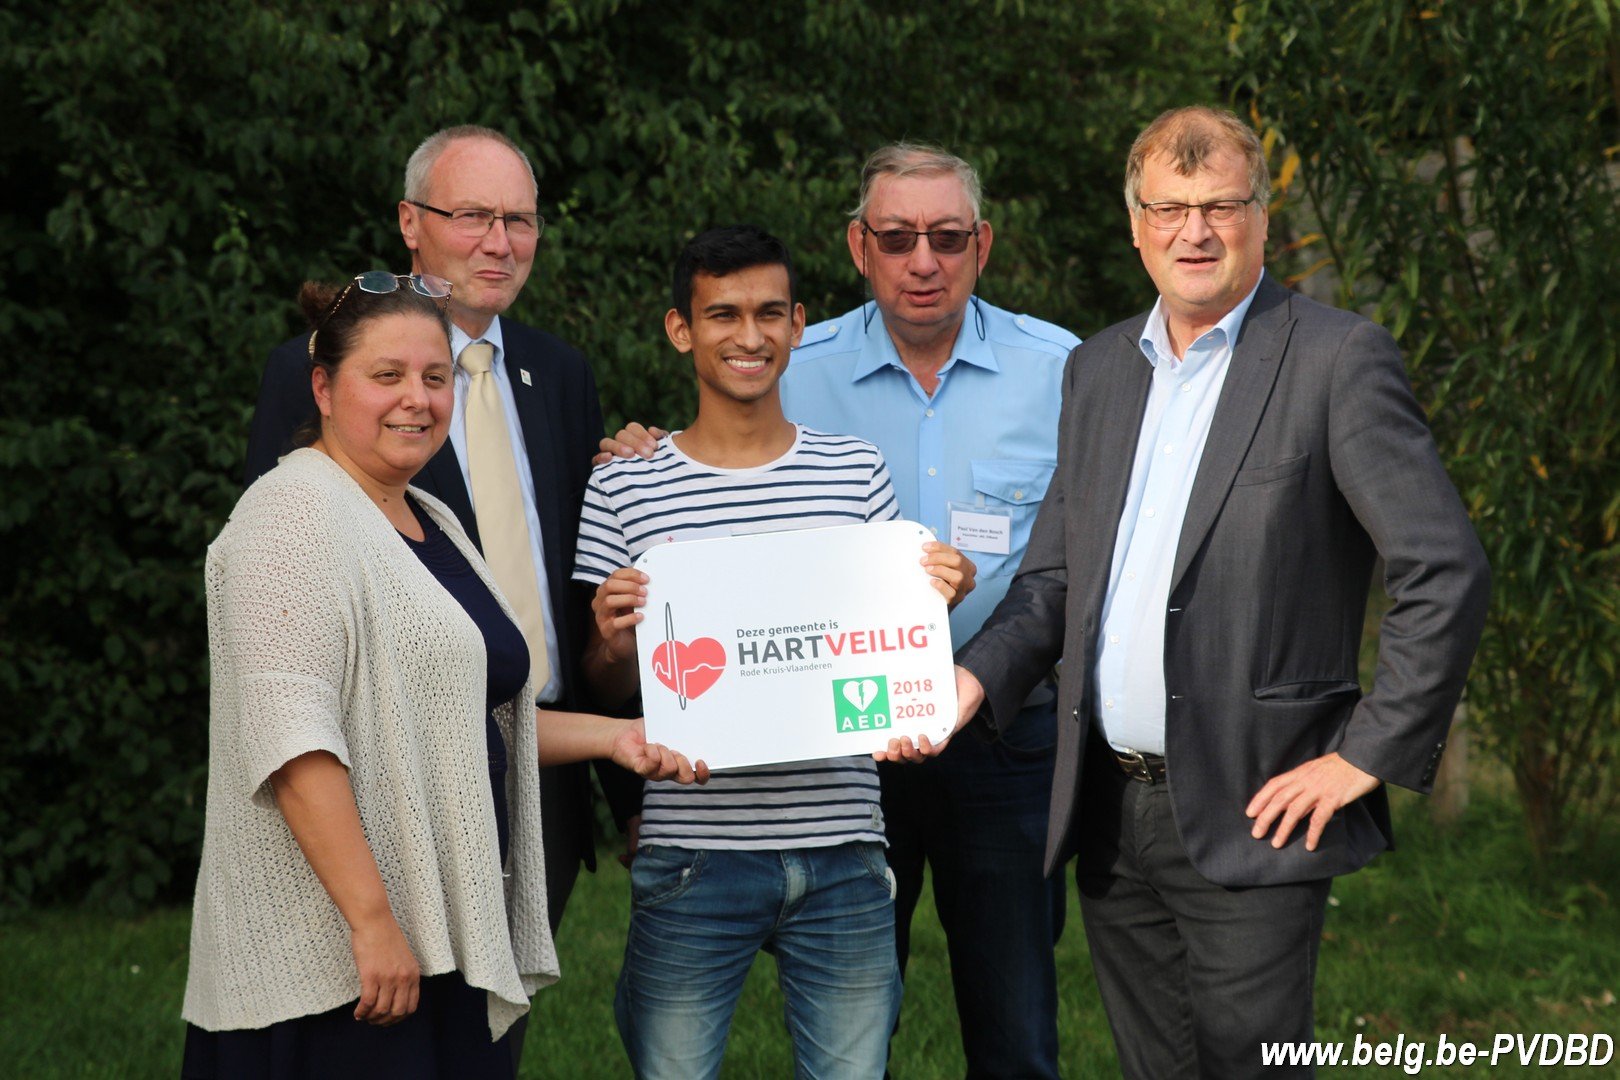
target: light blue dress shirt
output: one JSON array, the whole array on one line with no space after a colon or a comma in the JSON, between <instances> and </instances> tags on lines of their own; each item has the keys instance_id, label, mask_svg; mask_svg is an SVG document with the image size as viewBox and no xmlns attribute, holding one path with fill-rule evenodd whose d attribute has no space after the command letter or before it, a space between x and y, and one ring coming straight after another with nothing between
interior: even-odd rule
<instances>
[{"instance_id":1,"label":"light blue dress shirt","mask_svg":"<svg viewBox=\"0 0 1620 1080\"><path fill-rule=\"evenodd\" d=\"M960 645L976 632L1006 591L1028 542L1030 529L1054 472L1064 359L1080 340L1066 330L1027 315L1016 315L974 298L967 310L951 358L939 374L939 384L931 398L904 365L874 305L869 304L807 329L780 384L784 411L790 419L824 431L854 435L876 444L886 459L903 517L922 523L943 541L950 539L950 504L1007 515L1010 521L1010 555L967 551L977 568L977 587L951 614L952 643Z\"/></svg>"},{"instance_id":2,"label":"light blue dress shirt","mask_svg":"<svg viewBox=\"0 0 1620 1080\"><path fill-rule=\"evenodd\" d=\"M449 435L469 496L473 500L467 453L465 406L472 376L459 364L459 357L467 345L479 340L494 346L494 358L492 370L505 413L531 542L531 550L544 618L546 643L552 662L550 679L538 692L538 701L555 702L561 693L561 678L557 667L558 639L550 597L532 472L516 407L516 403L504 361L504 349L500 318L496 317L481 338L473 339L458 326L452 324L451 349L458 360L454 374L454 404Z\"/></svg>"},{"instance_id":3,"label":"light blue dress shirt","mask_svg":"<svg viewBox=\"0 0 1620 1080\"><path fill-rule=\"evenodd\" d=\"M1171 348L1161 298L1150 312L1139 345L1153 372L1124 508L1117 529L1098 649L1096 678L1098 715L1105 738L1117 749L1163 755L1165 742L1164 628L1172 574L1182 525L1198 468L1241 325L1255 294L1253 290L1216 325L1193 342L1179 360Z\"/></svg>"}]
</instances>

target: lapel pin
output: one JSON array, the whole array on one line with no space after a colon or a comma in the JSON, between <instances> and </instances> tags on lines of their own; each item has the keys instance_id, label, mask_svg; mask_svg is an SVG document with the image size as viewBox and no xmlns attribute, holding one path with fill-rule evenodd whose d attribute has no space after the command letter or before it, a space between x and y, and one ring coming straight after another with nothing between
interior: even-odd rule
<instances>
[{"instance_id":1,"label":"lapel pin","mask_svg":"<svg viewBox=\"0 0 1620 1080\"><path fill-rule=\"evenodd\" d=\"M520 369L520 377L524 385L528 386L532 386L532 379L529 371L525 369Z\"/></svg>"}]
</instances>

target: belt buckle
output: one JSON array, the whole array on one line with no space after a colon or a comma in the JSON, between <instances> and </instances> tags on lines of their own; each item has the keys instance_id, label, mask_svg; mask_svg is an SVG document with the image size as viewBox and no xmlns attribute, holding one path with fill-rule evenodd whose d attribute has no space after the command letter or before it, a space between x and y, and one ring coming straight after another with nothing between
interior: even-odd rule
<instances>
[{"instance_id":1,"label":"belt buckle","mask_svg":"<svg viewBox=\"0 0 1620 1080\"><path fill-rule=\"evenodd\" d=\"M1140 751L1132 750L1125 752L1115 750L1115 756L1120 766L1127 776L1131 779L1151 784L1155 782L1152 773L1148 767L1144 756Z\"/></svg>"}]
</instances>

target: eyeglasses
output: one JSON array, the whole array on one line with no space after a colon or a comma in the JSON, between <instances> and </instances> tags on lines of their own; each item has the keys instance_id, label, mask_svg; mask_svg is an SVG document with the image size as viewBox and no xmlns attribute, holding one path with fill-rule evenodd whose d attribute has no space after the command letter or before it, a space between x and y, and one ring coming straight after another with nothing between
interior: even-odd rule
<instances>
[{"instance_id":1,"label":"eyeglasses","mask_svg":"<svg viewBox=\"0 0 1620 1080\"><path fill-rule=\"evenodd\" d=\"M315 354L315 341L319 331L332 318L351 291L357 286L363 292L376 295L387 295L405 287L425 297L437 300L447 300L453 289L453 284L445 278L429 274L397 275L384 269L363 272L353 278L328 308L311 334L307 346L309 358L313 361Z\"/></svg>"},{"instance_id":2,"label":"eyeglasses","mask_svg":"<svg viewBox=\"0 0 1620 1080\"><path fill-rule=\"evenodd\" d=\"M1176 230L1184 225L1193 209L1199 210L1206 224L1214 228L1231 227L1242 223L1246 220L1248 204L1259 201L1252 195L1244 200L1220 200L1197 204L1188 204L1173 202L1137 203L1145 222L1155 228L1165 230Z\"/></svg>"},{"instance_id":3,"label":"eyeglasses","mask_svg":"<svg viewBox=\"0 0 1620 1080\"><path fill-rule=\"evenodd\" d=\"M971 239L977 236L977 222L972 229L951 229L945 228L919 231L898 228L881 230L872 228L866 221L861 220L862 233L873 236L881 253L889 255L904 255L913 251L920 237L927 236L931 251L937 255L955 255L965 251Z\"/></svg>"},{"instance_id":4,"label":"eyeglasses","mask_svg":"<svg viewBox=\"0 0 1620 1080\"><path fill-rule=\"evenodd\" d=\"M416 200L406 200L409 204L446 218L454 230L469 237L483 237L491 230L497 220L502 221L510 238L537 241L543 232L546 220L537 212L509 212L505 214L497 214L490 210L464 208L448 211Z\"/></svg>"}]
</instances>

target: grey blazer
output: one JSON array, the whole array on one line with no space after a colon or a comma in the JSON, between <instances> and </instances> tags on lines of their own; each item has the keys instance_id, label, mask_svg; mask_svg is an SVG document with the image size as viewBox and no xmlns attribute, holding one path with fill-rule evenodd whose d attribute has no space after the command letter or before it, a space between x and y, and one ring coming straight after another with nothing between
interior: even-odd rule
<instances>
[{"instance_id":1,"label":"grey blazer","mask_svg":"<svg viewBox=\"0 0 1620 1080\"><path fill-rule=\"evenodd\" d=\"M1332 750L1384 781L1427 792L1485 619L1490 577L1483 551L1441 463L1392 337L1370 320L1298 297L1265 275L1241 329L1197 474L1175 557L1165 631L1166 753L1176 823L1194 867L1216 884L1243 886L1318 879L1356 870L1393 842L1384 787L1335 814L1314 854L1304 849L1302 827L1280 851L1252 838L1244 807L1269 778ZM1078 790L1092 715L1097 639L1113 550L1152 372L1138 345L1145 313L1090 337L1067 360L1057 470L1017 576L1002 604L957 657L984 685L988 701L976 720L993 733L1061 656L1058 751L1048 829L1047 870L1069 854L1086 822L1076 818ZM1374 558L1382 555L1392 604L1384 618L1373 690L1363 697L1358 681L1358 655Z\"/></svg>"}]
</instances>

